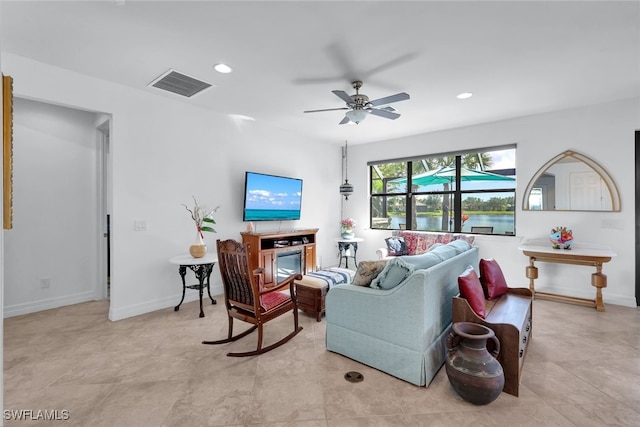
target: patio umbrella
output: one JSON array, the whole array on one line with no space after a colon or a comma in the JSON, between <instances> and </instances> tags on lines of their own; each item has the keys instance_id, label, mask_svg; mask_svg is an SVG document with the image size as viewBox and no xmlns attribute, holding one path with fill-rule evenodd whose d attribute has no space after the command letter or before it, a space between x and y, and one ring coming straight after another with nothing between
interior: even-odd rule
<instances>
[{"instance_id":1,"label":"patio umbrella","mask_svg":"<svg viewBox=\"0 0 640 427\"><path fill-rule=\"evenodd\" d=\"M436 184L452 184L455 180L456 172L455 167L442 167L442 168L429 171L412 177L412 185L424 186ZM515 181L515 178L483 171L461 167L461 181ZM389 181L392 183L397 183L399 184L407 182L407 178L399 178Z\"/></svg>"},{"instance_id":2,"label":"patio umbrella","mask_svg":"<svg viewBox=\"0 0 640 427\"><path fill-rule=\"evenodd\" d=\"M456 171L455 167L448 166L433 170L412 177L412 185L423 186L438 184L447 184L451 185L455 182L456 176ZM461 182L482 181L515 181L515 178L479 170L471 169L465 167L461 167L460 174L460 178ZM448 214L443 215L443 229L447 228L451 229L453 219L447 220ZM407 184L407 178L397 178L388 182L398 184ZM453 200L446 201L443 207L443 211L448 212L450 207L453 205ZM415 204L415 197L411 200ZM453 195L449 196L452 200Z\"/></svg>"}]
</instances>

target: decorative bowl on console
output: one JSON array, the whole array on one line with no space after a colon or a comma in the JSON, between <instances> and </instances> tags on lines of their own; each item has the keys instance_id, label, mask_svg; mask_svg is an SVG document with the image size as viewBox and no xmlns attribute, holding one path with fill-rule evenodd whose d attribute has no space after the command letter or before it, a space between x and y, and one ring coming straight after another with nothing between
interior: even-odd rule
<instances>
[{"instance_id":1,"label":"decorative bowl on console","mask_svg":"<svg viewBox=\"0 0 640 427\"><path fill-rule=\"evenodd\" d=\"M554 249L571 249L571 245L573 241L572 230L568 230L566 227L561 226L551 229L550 240Z\"/></svg>"}]
</instances>

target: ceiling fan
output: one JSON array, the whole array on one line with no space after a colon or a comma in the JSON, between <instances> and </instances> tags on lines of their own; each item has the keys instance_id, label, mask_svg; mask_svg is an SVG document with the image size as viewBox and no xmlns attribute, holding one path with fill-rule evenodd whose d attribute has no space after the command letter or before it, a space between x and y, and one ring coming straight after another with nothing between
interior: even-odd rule
<instances>
[{"instance_id":1,"label":"ceiling fan","mask_svg":"<svg viewBox=\"0 0 640 427\"><path fill-rule=\"evenodd\" d=\"M356 92L354 95L349 95L345 92L340 90L333 90L332 92L346 103L347 107L303 111L307 113L343 110L347 110L343 119L339 124L344 124L351 122L358 124L370 114L394 120L401 116L398 114L393 107L388 106L388 104L409 99L409 94L404 92L370 101L366 95L358 93L363 84L362 81L355 81L351 83Z\"/></svg>"}]
</instances>

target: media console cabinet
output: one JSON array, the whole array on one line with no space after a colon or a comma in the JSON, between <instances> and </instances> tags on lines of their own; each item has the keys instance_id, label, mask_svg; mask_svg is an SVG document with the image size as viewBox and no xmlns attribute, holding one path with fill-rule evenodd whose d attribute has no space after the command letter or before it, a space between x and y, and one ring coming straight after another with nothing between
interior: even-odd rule
<instances>
[{"instance_id":1,"label":"media console cabinet","mask_svg":"<svg viewBox=\"0 0 640 427\"><path fill-rule=\"evenodd\" d=\"M318 229L299 229L301 230L278 231L257 233L241 232L242 242L249 244L249 260L251 267L264 269L263 282L264 286L275 286L278 282L278 278L284 279L294 270L299 268L299 273L304 274L316 270L316 236Z\"/></svg>"}]
</instances>

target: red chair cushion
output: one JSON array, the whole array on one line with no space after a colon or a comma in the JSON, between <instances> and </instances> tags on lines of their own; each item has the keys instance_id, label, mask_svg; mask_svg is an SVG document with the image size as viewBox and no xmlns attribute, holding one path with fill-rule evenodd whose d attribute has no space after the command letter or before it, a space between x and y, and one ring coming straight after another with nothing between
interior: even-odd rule
<instances>
[{"instance_id":1,"label":"red chair cushion","mask_svg":"<svg viewBox=\"0 0 640 427\"><path fill-rule=\"evenodd\" d=\"M264 311L268 311L277 307L291 300L290 295L282 292L271 292L260 297L261 307Z\"/></svg>"},{"instance_id":2,"label":"red chair cushion","mask_svg":"<svg viewBox=\"0 0 640 427\"><path fill-rule=\"evenodd\" d=\"M508 292L508 286L500 267L495 259L481 259L479 263L480 277L480 281L484 290L485 295L487 299L494 299L499 297Z\"/></svg>"},{"instance_id":3,"label":"red chair cushion","mask_svg":"<svg viewBox=\"0 0 640 427\"><path fill-rule=\"evenodd\" d=\"M485 300L483 290L477 274L471 264L458 278L459 291L461 296L466 299L473 310L478 316L484 319L486 315L485 304Z\"/></svg>"}]
</instances>

